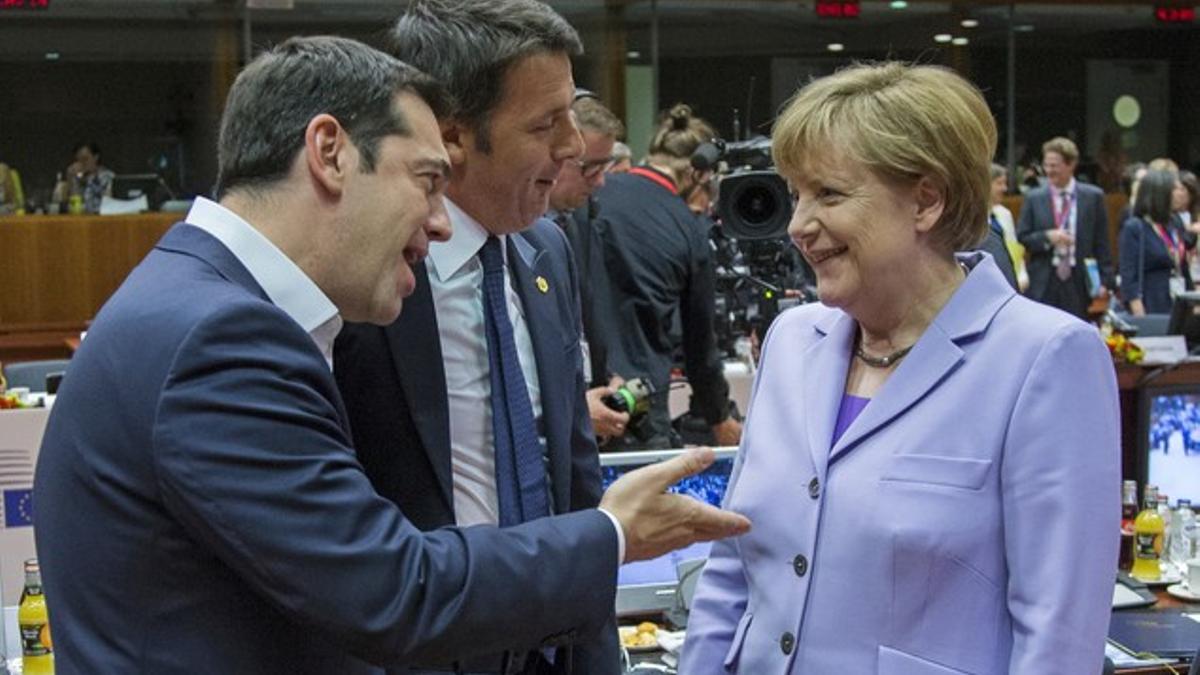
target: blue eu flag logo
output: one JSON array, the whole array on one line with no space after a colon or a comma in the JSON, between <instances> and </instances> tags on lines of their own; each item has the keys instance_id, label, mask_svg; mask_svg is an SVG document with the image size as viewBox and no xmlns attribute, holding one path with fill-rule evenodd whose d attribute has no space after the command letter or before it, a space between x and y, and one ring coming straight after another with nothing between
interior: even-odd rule
<instances>
[{"instance_id":1,"label":"blue eu flag logo","mask_svg":"<svg viewBox=\"0 0 1200 675\"><path fill-rule=\"evenodd\" d=\"M32 488L3 490L5 526L9 528L33 525L33 511Z\"/></svg>"}]
</instances>

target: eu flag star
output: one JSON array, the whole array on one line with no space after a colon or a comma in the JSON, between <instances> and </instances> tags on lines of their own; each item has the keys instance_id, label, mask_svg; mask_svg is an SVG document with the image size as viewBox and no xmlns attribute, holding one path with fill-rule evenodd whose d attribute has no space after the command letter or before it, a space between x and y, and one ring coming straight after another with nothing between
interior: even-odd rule
<instances>
[{"instance_id":1,"label":"eu flag star","mask_svg":"<svg viewBox=\"0 0 1200 675\"><path fill-rule=\"evenodd\" d=\"M3 493L5 526L9 528L33 525L33 505L31 488L5 490Z\"/></svg>"}]
</instances>

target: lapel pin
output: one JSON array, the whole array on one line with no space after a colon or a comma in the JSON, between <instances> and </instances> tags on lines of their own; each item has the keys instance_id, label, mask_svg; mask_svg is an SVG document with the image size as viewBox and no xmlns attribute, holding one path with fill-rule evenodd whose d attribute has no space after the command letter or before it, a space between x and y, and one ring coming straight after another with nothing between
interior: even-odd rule
<instances>
[{"instance_id":1,"label":"lapel pin","mask_svg":"<svg viewBox=\"0 0 1200 675\"><path fill-rule=\"evenodd\" d=\"M540 292L544 294L548 292L549 285L546 279L542 276L537 276L535 282L537 287Z\"/></svg>"}]
</instances>

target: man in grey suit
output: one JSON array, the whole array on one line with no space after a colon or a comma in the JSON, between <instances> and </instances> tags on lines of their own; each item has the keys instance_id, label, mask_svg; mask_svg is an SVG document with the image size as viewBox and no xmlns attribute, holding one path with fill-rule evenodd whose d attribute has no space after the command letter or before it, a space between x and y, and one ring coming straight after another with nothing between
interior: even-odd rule
<instances>
[{"instance_id":1,"label":"man in grey suit","mask_svg":"<svg viewBox=\"0 0 1200 675\"><path fill-rule=\"evenodd\" d=\"M1017 236L1027 253L1027 269L1030 281L1028 294L1032 299L1057 307L1086 320L1091 299L1114 287L1109 241L1109 227L1103 192L1098 187L1077 181L1074 176L1079 154L1075 143L1066 138L1056 137L1043 144L1043 165L1048 183L1025 194L1017 226ZM1088 277L1087 262L1090 258L1098 266L1100 287L1094 287Z\"/></svg>"},{"instance_id":2,"label":"man in grey suit","mask_svg":"<svg viewBox=\"0 0 1200 675\"><path fill-rule=\"evenodd\" d=\"M376 494L358 461L330 365L332 344L343 320L391 323L416 284L410 268L450 233L442 194L451 166L435 114L448 111L439 85L395 59L351 40L327 37L290 39L251 62L232 86L221 126L217 202L199 198L185 221L173 227L102 308L70 366L47 426L35 478L36 536L48 598L58 675L81 673L377 673L378 666L455 660L516 645L538 649L598 631L610 618L618 562L653 557L690 541L742 532L748 521L663 491L679 476L699 470L711 454L696 453L611 486L595 507L499 529L485 526L421 532L395 505Z\"/></svg>"}]
</instances>

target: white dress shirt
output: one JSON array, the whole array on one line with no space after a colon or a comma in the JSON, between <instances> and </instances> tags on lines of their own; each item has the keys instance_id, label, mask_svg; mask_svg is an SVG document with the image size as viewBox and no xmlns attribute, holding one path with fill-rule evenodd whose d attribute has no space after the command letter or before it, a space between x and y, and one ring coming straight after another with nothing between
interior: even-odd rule
<instances>
[{"instance_id":1,"label":"white dress shirt","mask_svg":"<svg viewBox=\"0 0 1200 675\"><path fill-rule=\"evenodd\" d=\"M1065 221L1060 228L1075 237L1076 233L1076 222L1078 207L1076 180L1072 177L1065 188L1059 188L1050 183L1049 186L1052 192L1052 203L1055 211L1051 216L1057 218L1056 214L1061 213L1063 208L1064 193L1070 196L1069 209ZM1071 267L1076 267L1075 254L1075 243L1070 244L1061 248L1059 255L1065 255L1069 257Z\"/></svg>"},{"instance_id":2,"label":"white dress shirt","mask_svg":"<svg viewBox=\"0 0 1200 675\"><path fill-rule=\"evenodd\" d=\"M342 320L335 305L297 265L256 229L230 210L215 202L197 197L185 221L207 232L220 241L248 271L274 304L284 311L311 336L331 369L333 343L342 326Z\"/></svg>"},{"instance_id":3,"label":"white dress shirt","mask_svg":"<svg viewBox=\"0 0 1200 675\"><path fill-rule=\"evenodd\" d=\"M482 265L477 255L490 234L484 227L447 198L446 203L453 234L449 241L431 243L426 263L435 307L447 388L455 521L460 526L499 523L490 388L490 372L485 327ZM506 306L512 326L520 364L539 430L539 443L546 448L541 421L542 410L535 356L523 308L514 288L507 262L507 236L499 236L505 263Z\"/></svg>"},{"instance_id":4,"label":"white dress shirt","mask_svg":"<svg viewBox=\"0 0 1200 675\"><path fill-rule=\"evenodd\" d=\"M447 242L431 242L426 263L435 308L447 388L455 520L457 525L498 524L499 520L491 405L489 368L483 302L483 268L477 255L491 233L450 200L445 199L453 234ZM508 264L507 236L499 236L505 263L506 306L513 328L518 357L539 431L539 442L544 451L546 444L543 429L540 387L535 356L523 307L513 286ZM608 511L600 509L612 522L618 539L618 562L624 562L625 538L620 522Z\"/></svg>"},{"instance_id":5,"label":"white dress shirt","mask_svg":"<svg viewBox=\"0 0 1200 675\"><path fill-rule=\"evenodd\" d=\"M1070 209L1067 215L1067 219L1063 228L1069 232L1074 233L1076 228L1077 202L1076 180L1072 177L1067 186L1061 189L1054 186L1050 185L1053 197L1053 201L1055 213L1060 213L1063 207L1062 201L1064 192L1071 196Z\"/></svg>"}]
</instances>

